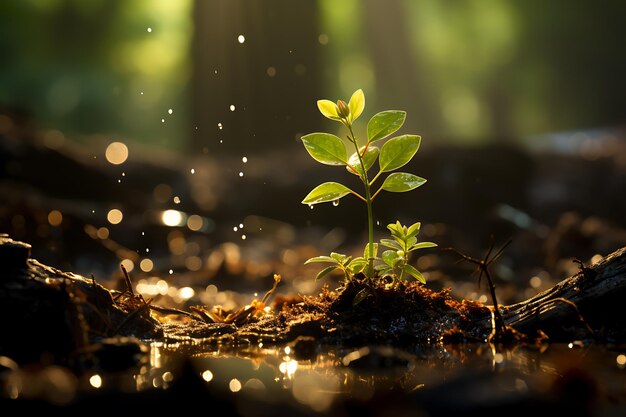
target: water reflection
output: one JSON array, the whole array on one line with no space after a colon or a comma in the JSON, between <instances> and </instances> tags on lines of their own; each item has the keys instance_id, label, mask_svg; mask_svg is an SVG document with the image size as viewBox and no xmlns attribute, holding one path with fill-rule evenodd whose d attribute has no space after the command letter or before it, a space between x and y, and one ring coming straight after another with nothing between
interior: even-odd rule
<instances>
[{"instance_id":1,"label":"water reflection","mask_svg":"<svg viewBox=\"0 0 626 417\"><path fill-rule=\"evenodd\" d=\"M208 346L190 342L173 344L152 343L149 365L143 366L132 377L136 382L136 390L167 389L179 383L188 384L180 368L190 356L195 377L204 383L206 389L234 393L239 398L248 398L272 404L286 403L318 412L333 410L345 402L366 403L389 393L431 401L430 407L459 407L465 403L489 405L502 400L508 402L543 401L555 394L570 395L575 384L587 384L595 406L626 403L626 376L623 371L626 361L626 356L607 354L606 348L595 346L570 348L566 345L555 345L539 349L515 348L511 350L502 350L486 345L470 345L451 347L434 347L410 354L390 348L328 349L309 359L297 360L293 348L265 348L261 345L235 349L227 346ZM94 380L100 375L93 375L89 381L93 387L99 387L103 380ZM450 395L454 391L455 400L444 400L443 393Z\"/></svg>"},{"instance_id":2,"label":"water reflection","mask_svg":"<svg viewBox=\"0 0 626 417\"><path fill-rule=\"evenodd\" d=\"M438 415L469 409L484 410L493 407L523 405L537 410L547 406L576 405L602 411L623 409L626 405L625 355L597 345L555 345L532 349L521 347L505 350L487 345L435 346L410 353L387 347L372 347L356 349L325 348L306 358L300 357L297 345L286 347L266 347L258 344L242 347L201 343L190 339L177 343L152 343L143 363L129 371L115 372L93 370L78 379L67 369L57 366L48 366L41 369L21 368L5 359L0 370L0 398L40 399L55 404L69 404L89 391L92 395L113 396L134 391L148 394L161 392L174 400L192 386L196 402L207 396L221 399L237 406L261 406L277 411L276 416L299 410L316 413L392 404L403 412L425 411Z\"/></svg>"}]
</instances>

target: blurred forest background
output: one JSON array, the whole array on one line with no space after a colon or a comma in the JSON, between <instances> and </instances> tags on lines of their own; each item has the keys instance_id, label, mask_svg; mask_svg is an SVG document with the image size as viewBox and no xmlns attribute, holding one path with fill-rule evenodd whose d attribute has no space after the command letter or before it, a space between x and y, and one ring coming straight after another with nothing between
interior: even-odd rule
<instances>
[{"instance_id":1,"label":"blurred forest background","mask_svg":"<svg viewBox=\"0 0 626 417\"><path fill-rule=\"evenodd\" d=\"M492 141L521 141L535 134L624 125L626 114L626 56L624 51L626 3L622 1L482 1L390 0L303 1L275 0L176 0L9 0L0 3L0 104L28 112L42 125L60 130L73 137L98 133L194 153L223 139L223 150L253 150L296 143L296 134L329 127L314 108L316 98L346 98L357 88L363 88L367 96L367 116L382 108L408 109L407 129L432 140L471 144Z\"/></svg>"},{"instance_id":2,"label":"blurred forest background","mask_svg":"<svg viewBox=\"0 0 626 417\"><path fill-rule=\"evenodd\" d=\"M318 165L309 159L298 138L312 131L331 131L338 126L318 114L316 99L346 99L359 87L367 94L364 121L380 110L401 109L409 113L403 132L422 135L421 151L407 169L430 181L414 193L382 196L375 205L376 235L381 238L388 222L424 222L423 238L479 256L494 235L496 242L514 238L499 266L498 276L510 283L509 301L529 294L518 291L521 286L536 292L576 270L571 256L590 261L626 244L626 110L625 1L558 1L316 0L4 0L0 6L0 231L34 244L34 256L46 263L96 277L119 276L119 261L124 262L151 296L175 285L190 285L209 302L215 293L205 284L216 277L247 277L259 292L272 283L272 272L281 272L298 292L313 291L312 269L301 269L304 259L333 250L359 254L364 240L365 212L359 201L346 197L339 207L320 205L313 211L299 202L312 187L324 181L355 180L350 174ZM431 283L479 296L474 283L459 283L469 271L445 269L457 259L445 259L446 251L429 251L416 263ZM217 281L231 289L245 281Z\"/></svg>"}]
</instances>

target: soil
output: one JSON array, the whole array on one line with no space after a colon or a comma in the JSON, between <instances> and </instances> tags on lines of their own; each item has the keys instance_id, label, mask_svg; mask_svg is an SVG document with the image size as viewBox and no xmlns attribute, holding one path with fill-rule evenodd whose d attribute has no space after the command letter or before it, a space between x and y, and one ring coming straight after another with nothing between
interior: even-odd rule
<instances>
[{"instance_id":1,"label":"soil","mask_svg":"<svg viewBox=\"0 0 626 417\"><path fill-rule=\"evenodd\" d=\"M525 342L545 339L542 329L556 328L563 333L566 322L573 322L569 335L578 337L581 328L587 338L611 337L615 340L623 340L624 327L619 315L607 315L604 301L623 291L626 280L626 248L618 251L589 268L583 266L578 274L526 302L501 308L507 324L524 331L531 338L521 339L512 328L504 335L495 335L493 308L474 301L456 300L450 296L449 290L433 291L418 282L402 282L394 286L379 280L369 280L361 275L333 291L325 285L320 294L313 296L276 296L269 309L265 303L275 289L279 279L277 275L274 286L261 301L255 300L235 311L223 311L220 307L193 306L190 312L153 305L152 301L132 292L132 285L128 277L129 288L123 291L108 290L91 279L60 271L28 258L31 246L0 236L0 259L12 259L4 263L5 274L0 284L0 315L11 318L4 329L5 337L0 345L0 353L24 362L38 360L45 351L60 359L91 360L101 350L110 351L111 337L133 336L143 340L186 341L195 340L222 346L271 345L292 345L297 356L314 355L317 347L324 345L351 347L379 345L414 351L417 346L465 342L506 341ZM125 338L119 345L129 345ZM118 349L122 353L133 349Z\"/></svg>"},{"instance_id":2,"label":"soil","mask_svg":"<svg viewBox=\"0 0 626 417\"><path fill-rule=\"evenodd\" d=\"M290 342L300 337L313 337L323 344L350 346L358 346L375 344L408 347L420 344L440 342L446 336L457 331L463 340L484 341L489 334L476 333L475 322L491 319L490 309L477 302L466 301L458 302L451 297L448 291L434 292L416 282L401 283L396 287L388 288L385 283L378 281L368 283L365 279L355 280L332 292L326 285L319 295L305 297L299 303L277 303L278 312L274 317L264 318L255 323L244 325L238 331L238 336L265 343L269 337L285 342ZM355 297L363 290L369 291L371 295L355 305Z\"/></svg>"}]
</instances>

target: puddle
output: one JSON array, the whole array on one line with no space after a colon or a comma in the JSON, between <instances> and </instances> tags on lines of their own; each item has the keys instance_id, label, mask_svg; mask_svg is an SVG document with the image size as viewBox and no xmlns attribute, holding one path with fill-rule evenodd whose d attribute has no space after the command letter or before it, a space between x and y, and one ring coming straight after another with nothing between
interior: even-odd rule
<instances>
[{"instance_id":1,"label":"puddle","mask_svg":"<svg viewBox=\"0 0 626 417\"><path fill-rule=\"evenodd\" d=\"M617 415L626 408L626 357L619 352L597 345L561 344L546 346L544 352L520 347L502 352L489 345L466 345L448 348L434 347L414 353L401 352L391 348L323 349L313 359L297 360L290 347L270 348L255 346L244 348L205 346L201 344L175 344L151 343L141 365L120 373L97 374L89 373L78 378L75 396L68 396L67 389L57 389L68 398L74 398L64 406L77 407L88 397L91 408L99 402L120 401L146 409L157 408L165 401L179 401L183 411L186 405L195 406L212 401L231 407L239 415L247 416L309 414L339 414L363 412L367 415L401 415L423 411L430 415L446 415L450 412L490 411L506 408L515 411L517 406L526 411L563 407L597 415ZM37 392L23 385L10 386L11 379L4 378L5 392L21 400Z\"/></svg>"}]
</instances>

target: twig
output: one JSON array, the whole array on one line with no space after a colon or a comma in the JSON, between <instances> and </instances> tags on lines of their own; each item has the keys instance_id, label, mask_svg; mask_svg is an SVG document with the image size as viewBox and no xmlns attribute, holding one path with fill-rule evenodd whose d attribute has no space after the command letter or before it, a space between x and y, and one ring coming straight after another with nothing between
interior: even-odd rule
<instances>
[{"instance_id":1,"label":"twig","mask_svg":"<svg viewBox=\"0 0 626 417\"><path fill-rule=\"evenodd\" d=\"M120 267L124 275L128 291L130 292L130 294L134 296L135 295L130 277L126 269L123 264L120 264Z\"/></svg>"},{"instance_id":2,"label":"twig","mask_svg":"<svg viewBox=\"0 0 626 417\"><path fill-rule=\"evenodd\" d=\"M478 278L478 283L479 287L483 274L487 279L488 285L494 307L495 325L496 337L503 335L506 326L499 309L495 291L495 287L489 271L489 266L502 255L505 249L512 241L510 238L492 257L491 255L494 248L493 237L489 247L489 248L483 259L474 258L464 254L453 248L446 248L447 250L451 250L458 254L465 261L475 264L477 267L476 271L479 273Z\"/></svg>"},{"instance_id":3,"label":"twig","mask_svg":"<svg viewBox=\"0 0 626 417\"><path fill-rule=\"evenodd\" d=\"M272 288L266 292L266 293L262 299L262 303L266 304L265 303L267 300L273 293L276 290L277 286L281 280L281 276L278 274L274 274L274 283Z\"/></svg>"},{"instance_id":4,"label":"twig","mask_svg":"<svg viewBox=\"0 0 626 417\"><path fill-rule=\"evenodd\" d=\"M204 322L204 320L193 314L179 309L163 307L154 305L150 305L149 307L150 309L158 312L164 314L174 314L187 316L197 321Z\"/></svg>"},{"instance_id":5,"label":"twig","mask_svg":"<svg viewBox=\"0 0 626 417\"><path fill-rule=\"evenodd\" d=\"M149 304L144 304L127 315L124 320L120 323L113 333L113 334L117 334L129 321L130 319L139 313L139 312L149 308Z\"/></svg>"}]
</instances>

